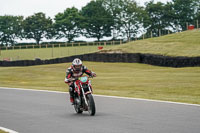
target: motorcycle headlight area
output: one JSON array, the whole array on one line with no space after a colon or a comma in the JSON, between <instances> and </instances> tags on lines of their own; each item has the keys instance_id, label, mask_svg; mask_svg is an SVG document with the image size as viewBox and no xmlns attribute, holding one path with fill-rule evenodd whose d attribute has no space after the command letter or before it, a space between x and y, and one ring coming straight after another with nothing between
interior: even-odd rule
<instances>
[{"instance_id":1,"label":"motorcycle headlight area","mask_svg":"<svg viewBox=\"0 0 200 133\"><path fill-rule=\"evenodd\" d=\"M89 77L84 76L86 77L80 77L79 80L84 83L87 82L88 78Z\"/></svg>"}]
</instances>

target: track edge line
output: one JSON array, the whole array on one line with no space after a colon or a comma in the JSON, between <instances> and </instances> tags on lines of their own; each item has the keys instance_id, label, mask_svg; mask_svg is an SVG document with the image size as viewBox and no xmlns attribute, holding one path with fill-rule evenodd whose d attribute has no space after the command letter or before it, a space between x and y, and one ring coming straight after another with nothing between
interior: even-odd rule
<instances>
[{"instance_id":1,"label":"track edge line","mask_svg":"<svg viewBox=\"0 0 200 133\"><path fill-rule=\"evenodd\" d=\"M6 132L11 133L19 133L15 131L7 128L1 127L0 128L0 129Z\"/></svg>"},{"instance_id":2,"label":"track edge line","mask_svg":"<svg viewBox=\"0 0 200 133\"><path fill-rule=\"evenodd\" d=\"M186 103L176 102L170 101L154 100L150 99L136 98L125 97L115 96L102 95L98 95L94 94L94 96L104 97L111 98L121 99L134 100L144 101L153 102L165 103L172 104L184 105L191 106L195 106L200 107L200 104L194 104ZM43 92L56 93L60 94L67 93L69 92L56 91L42 90L31 89L21 88L12 88L4 87L0 87L0 89L7 89L14 90L29 91L34 91Z\"/></svg>"}]
</instances>

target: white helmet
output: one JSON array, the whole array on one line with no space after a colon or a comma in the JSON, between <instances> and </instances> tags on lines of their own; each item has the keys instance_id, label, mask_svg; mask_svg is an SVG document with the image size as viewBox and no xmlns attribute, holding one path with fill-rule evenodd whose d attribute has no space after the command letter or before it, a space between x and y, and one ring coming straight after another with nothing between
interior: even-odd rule
<instances>
[{"instance_id":1,"label":"white helmet","mask_svg":"<svg viewBox=\"0 0 200 133\"><path fill-rule=\"evenodd\" d=\"M72 68L73 66L74 71L80 71L82 66L82 62L79 58L75 58L72 63Z\"/></svg>"}]
</instances>

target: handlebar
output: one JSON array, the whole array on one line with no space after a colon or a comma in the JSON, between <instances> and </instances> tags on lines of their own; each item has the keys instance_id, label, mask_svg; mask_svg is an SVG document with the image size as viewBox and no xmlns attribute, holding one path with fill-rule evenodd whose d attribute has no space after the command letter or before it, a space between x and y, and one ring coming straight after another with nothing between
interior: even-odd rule
<instances>
[{"instance_id":1,"label":"handlebar","mask_svg":"<svg viewBox=\"0 0 200 133\"><path fill-rule=\"evenodd\" d=\"M69 78L69 81L72 81L70 82L78 80L77 76L76 78ZM83 77L87 76L89 78L93 78L93 76L90 76L86 75L84 76L80 76Z\"/></svg>"}]
</instances>

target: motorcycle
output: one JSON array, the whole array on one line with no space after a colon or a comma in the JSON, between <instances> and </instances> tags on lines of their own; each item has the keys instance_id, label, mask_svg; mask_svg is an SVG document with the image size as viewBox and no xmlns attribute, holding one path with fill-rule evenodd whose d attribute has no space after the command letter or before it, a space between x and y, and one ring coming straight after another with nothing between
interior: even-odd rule
<instances>
[{"instance_id":1,"label":"motorcycle","mask_svg":"<svg viewBox=\"0 0 200 133\"><path fill-rule=\"evenodd\" d=\"M72 79L74 82L75 89L74 90L74 106L76 113L80 114L81 113L84 111L88 111L91 116L94 116L96 111L94 99L93 100L92 92L91 81L88 79L91 77L87 76L82 76L77 79Z\"/></svg>"}]
</instances>

